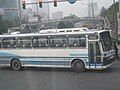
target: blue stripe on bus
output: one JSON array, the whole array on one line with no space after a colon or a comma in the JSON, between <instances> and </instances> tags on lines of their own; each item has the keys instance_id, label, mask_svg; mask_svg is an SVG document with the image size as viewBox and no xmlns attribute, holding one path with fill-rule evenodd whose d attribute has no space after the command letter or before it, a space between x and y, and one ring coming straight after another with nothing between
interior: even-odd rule
<instances>
[{"instance_id":1,"label":"blue stripe on bus","mask_svg":"<svg viewBox=\"0 0 120 90\"><path fill-rule=\"evenodd\" d=\"M27 58L19 58L23 65L30 65L28 64L35 65L67 65L65 66L70 65L70 60L71 62L72 58L53 58L55 57L51 58L53 57L49 58L51 57L47 58L29 58L25 57ZM0 64L9 64L9 62L10 58L3 58L3 60L0 60ZM84 59L86 66L90 66L88 65L93 66L102 66L102 64L98 64L96 63L97 64L93 63L95 64L90 64L90 63L85 61L85 59L87 60L89 58L85 58Z\"/></svg>"},{"instance_id":2,"label":"blue stripe on bus","mask_svg":"<svg viewBox=\"0 0 120 90\"><path fill-rule=\"evenodd\" d=\"M8 59L5 61L1 60L3 61L0 60L0 63L5 64L7 62L8 65L9 62L8 61L12 59L12 58L16 58L20 59L20 61L24 64L29 64L44 65L67 65L71 63L69 62L73 59L76 59L79 58L77 59L81 58L86 62L88 59L88 55L86 54L87 55L83 54L81 54L79 55L83 57L74 57L77 55L79 54L77 54L74 56L74 55L70 57L28 57L18 56L10 53L4 52L0 52L0 58L4 58Z\"/></svg>"},{"instance_id":3,"label":"blue stripe on bus","mask_svg":"<svg viewBox=\"0 0 120 90\"><path fill-rule=\"evenodd\" d=\"M13 54L12 54L8 52L0 52L0 58L12 58L16 57L21 58L42 58L40 57L30 57L24 56L20 56ZM70 56L68 57L47 57L50 58L58 58L56 59L61 58L88 58L88 54L70 54ZM41 57L44 58L48 58L46 57Z\"/></svg>"},{"instance_id":4,"label":"blue stripe on bus","mask_svg":"<svg viewBox=\"0 0 120 90\"><path fill-rule=\"evenodd\" d=\"M7 61L1 61L0 59L0 64L9 64L9 62Z\"/></svg>"},{"instance_id":5,"label":"blue stripe on bus","mask_svg":"<svg viewBox=\"0 0 120 90\"><path fill-rule=\"evenodd\" d=\"M77 56L80 56L85 57L89 55L87 54L68 54L71 56L75 56L73 57Z\"/></svg>"},{"instance_id":6,"label":"blue stripe on bus","mask_svg":"<svg viewBox=\"0 0 120 90\"><path fill-rule=\"evenodd\" d=\"M93 66L102 66L102 63L99 64L95 63L92 64L88 62L86 62L86 66L90 66L88 65Z\"/></svg>"},{"instance_id":7,"label":"blue stripe on bus","mask_svg":"<svg viewBox=\"0 0 120 90\"><path fill-rule=\"evenodd\" d=\"M40 65L69 65L69 61L22 61L22 64L27 64Z\"/></svg>"},{"instance_id":8,"label":"blue stripe on bus","mask_svg":"<svg viewBox=\"0 0 120 90\"><path fill-rule=\"evenodd\" d=\"M0 64L9 64L9 58L1 58L0 56Z\"/></svg>"},{"instance_id":9,"label":"blue stripe on bus","mask_svg":"<svg viewBox=\"0 0 120 90\"><path fill-rule=\"evenodd\" d=\"M41 58L23 58L19 59L21 60L23 64L30 64L43 65L68 65L70 62L71 58L55 58L53 57L54 58L50 57L46 58L48 57L44 58L40 57Z\"/></svg>"},{"instance_id":10,"label":"blue stripe on bus","mask_svg":"<svg viewBox=\"0 0 120 90\"><path fill-rule=\"evenodd\" d=\"M17 56L17 55L6 52L0 52L0 57L8 57L8 56L10 57L13 56L11 57L15 56L13 57Z\"/></svg>"},{"instance_id":11,"label":"blue stripe on bus","mask_svg":"<svg viewBox=\"0 0 120 90\"><path fill-rule=\"evenodd\" d=\"M75 53L71 53L68 55L72 57L77 56L87 56L89 55L85 52L79 53L77 53L73 52ZM1 51L0 53L0 57L3 56L18 56L14 54L10 53L12 52L7 52L3 51L5 52Z\"/></svg>"}]
</instances>

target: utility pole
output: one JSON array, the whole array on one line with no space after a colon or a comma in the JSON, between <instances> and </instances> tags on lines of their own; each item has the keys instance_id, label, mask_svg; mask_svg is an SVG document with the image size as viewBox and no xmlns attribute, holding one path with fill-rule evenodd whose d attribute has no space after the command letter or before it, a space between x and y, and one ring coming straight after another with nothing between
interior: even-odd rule
<instances>
[{"instance_id":1,"label":"utility pole","mask_svg":"<svg viewBox=\"0 0 120 90\"><path fill-rule=\"evenodd\" d=\"M88 14L89 26L91 26L91 16L90 11L91 13L91 7L90 0L88 0L88 4L87 2L88 8Z\"/></svg>"},{"instance_id":2,"label":"utility pole","mask_svg":"<svg viewBox=\"0 0 120 90\"><path fill-rule=\"evenodd\" d=\"M22 23L21 20L21 0L18 0L18 10L19 22L20 27Z\"/></svg>"},{"instance_id":3,"label":"utility pole","mask_svg":"<svg viewBox=\"0 0 120 90\"><path fill-rule=\"evenodd\" d=\"M48 20L50 20L50 7L48 2Z\"/></svg>"},{"instance_id":4,"label":"utility pole","mask_svg":"<svg viewBox=\"0 0 120 90\"><path fill-rule=\"evenodd\" d=\"M95 24L94 19L95 21L94 14L94 9L93 0L91 0L92 8L92 14L93 26L95 26Z\"/></svg>"}]
</instances>

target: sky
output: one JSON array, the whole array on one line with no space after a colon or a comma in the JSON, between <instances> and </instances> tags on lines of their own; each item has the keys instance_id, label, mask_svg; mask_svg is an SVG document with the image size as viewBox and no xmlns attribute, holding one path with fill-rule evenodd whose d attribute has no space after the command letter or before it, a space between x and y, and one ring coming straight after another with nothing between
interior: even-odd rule
<instances>
[{"instance_id":1,"label":"sky","mask_svg":"<svg viewBox=\"0 0 120 90\"><path fill-rule=\"evenodd\" d=\"M49 7L50 13L50 15L55 12L59 11L63 11L64 16L70 16L68 15L73 14L80 17L84 17L88 15L88 3L92 2L90 1L92 0L78 0L80 1L77 0L74 4L70 4L68 1L64 2L59 2L57 3L57 7L55 7L54 8L53 3L50 3L49 5L50 9ZM98 9L99 13L101 9L104 5L105 8L107 8L113 4L113 0L93 0L93 2L96 2L98 6ZM32 1L34 2L36 0L28 0L29 2ZM116 2L119 0L115 0ZM43 1L44 3L44 0Z\"/></svg>"},{"instance_id":2,"label":"sky","mask_svg":"<svg viewBox=\"0 0 120 90\"><path fill-rule=\"evenodd\" d=\"M83 17L88 15L88 3L92 0L80 0L82 1L78 1L74 4L70 4L69 2L59 3L58 2L57 8L52 6L54 5L52 3L50 6L50 10L51 14L53 12L59 11L63 11L63 12L65 16L70 15L70 13L74 14L78 16ZM93 0L93 2L97 2L98 6L98 10L100 11L103 6L106 8L107 8L111 5L113 4L113 0Z\"/></svg>"}]
</instances>

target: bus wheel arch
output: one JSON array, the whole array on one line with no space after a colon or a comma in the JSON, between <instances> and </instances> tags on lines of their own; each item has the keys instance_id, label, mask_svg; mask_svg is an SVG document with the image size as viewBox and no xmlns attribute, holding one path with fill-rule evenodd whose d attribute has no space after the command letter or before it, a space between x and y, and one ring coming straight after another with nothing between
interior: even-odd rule
<instances>
[{"instance_id":1,"label":"bus wheel arch","mask_svg":"<svg viewBox=\"0 0 120 90\"><path fill-rule=\"evenodd\" d=\"M71 62L71 67L74 72L84 72L86 69L84 61L81 59L73 59Z\"/></svg>"},{"instance_id":2,"label":"bus wheel arch","mask_svg":"<svg viewBox=\"0 0 120 90\"><path fill-rule=\"evenodd\" d=\"M20 60L17 58L13 58L12 60L11 58L10 64L11 68L16 71L20 71L22 69L22 65Z\"/></svg>"}]
</instances>

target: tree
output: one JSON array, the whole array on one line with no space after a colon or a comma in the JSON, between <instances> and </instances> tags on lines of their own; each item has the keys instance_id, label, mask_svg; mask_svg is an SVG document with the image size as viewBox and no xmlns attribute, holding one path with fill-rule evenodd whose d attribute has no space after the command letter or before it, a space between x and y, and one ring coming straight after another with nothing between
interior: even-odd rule
<instances>
[{"instance_id":1,"label":"tree","mask_svg":"<svg viewBox=\"0 0 120 90\"><path fill-rule=\"evenodd\" d=\"M117 17L116 13L119 12L119 3L117 2L113 4L107 9L104 8L104 6L101 10L100 16L105 17L103 18L107 17L110 23L111 27L112 30L116 30L117 28Z\"/></svg>"},{"instance_id":2,"label":"tree","mask_svg":"<svg viewBox=\"0 0 120 90\"><path fill-rule=\"evenodd\" d=\"M103 7L102 7L101 11L100 16L104 17L108 17L108 18L111 23L114 22L115 12L116 14L119 10L119 3L117 2L114 4L113 4L107 9Z\"/></svg>"},{"instance_id":3,"label":"tree","mask_svg":"<svg viewBox=\"0 0 120 90\"><path fill-rule=\"evenodd\" d=\"M13 20L3 20L2 16L0 14L0 34L6 33L8 29L9 28L14 27L18 27L19 25L19 18L18 17Z\"/></svg>"},{"instance_id":4,"label":"tree","mask_svg":"<svg viewBox=\"0 0 120 90\"><path fill-rule=\"evenodd\" d=\"M116 15L116 14L119 10L119 3L117 1L115 4L111 5L108 9L107 16L111 24L114 23L115 25L115 20L114 22Z\"/></svg>"},{"instance_id":5,"label":"tree","mask_svg":"<svg viewBox=\"0 0 120 90\"><path fill-rule=\"evenodd\" d=\"M63 18L65 19L78 19L78 17L76 15L70 14L70 16L67 16Z\"/></svg>"},{"instance_id":6,"label":"tree","mask_svg":"<svg viewBox=\"0 0 120 90\"><path fill-rule=\"evenodd\" d=\"M71 22L71 20L73 24L77 23L77 21L78 23L80 18L73 14L70 14L70 16L67 16L62 19L63 21L67 21Z\"/></svg>"},{"instance_id":7,"label":"tree","mask_svg":"<svg viewBox=\"0 0 120 90\"><path fill-rule=\"evenodd\" d=\"M1 14L0 16L0 34L4 33L5 32L6 32L5 28L3 27L5 27L4 23L4 19L3 21Z\"/></svg>"},{"instance_id":8,"label":"tree","mask_svg":"<svg viewBox=\"0 0 120 90\"><path fill-rule=\"evenodd\" d=\"M101 11L100 16L105 17L107 16L107 9L104 7L102 7Z\"/></svg>"},{"instance_id":9,"label":"tree","mask_svg":"<svg viewBox=\"0 0 120 90\"><path fill-rule=\"evenodd\" d=\"M62 21L60 21L58 25L58 27L59 29L64 28L65 28L65 23Z\"/></svg>"},{"instance_id":10,"label":"tree","mask_svg":"<svg viewBox=\"0 0 120 90\"><path fill-rule=\"evenodd\" d=\"M66 21L60 21L58 25L59 30L60 29L63 28L74 28L74 26L72 22Z\"/></svg>"}]
</instances>

